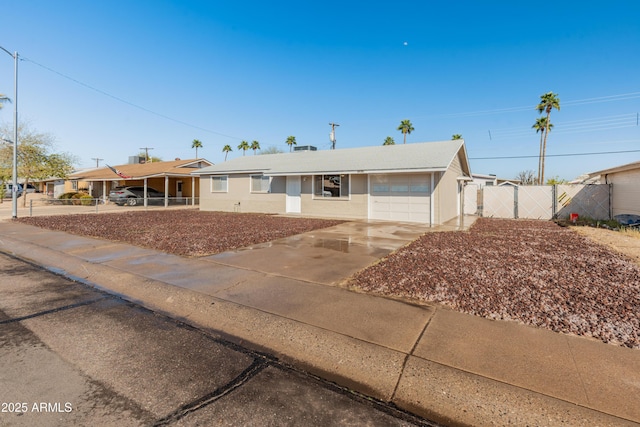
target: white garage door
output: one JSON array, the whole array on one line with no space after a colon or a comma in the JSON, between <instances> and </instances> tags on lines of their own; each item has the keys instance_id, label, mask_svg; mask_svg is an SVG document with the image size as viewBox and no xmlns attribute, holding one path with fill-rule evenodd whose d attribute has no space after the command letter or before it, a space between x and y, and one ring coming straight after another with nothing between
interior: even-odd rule
<instances>
[{"instance_id":1,"label":"white garage door","mask_svg":"<svg viewBox=\"0 0 640 427\"><path fill-rule=\"evenodd\" d=\"M430 223L430 176L426 174L386 174L382 175L370 175L370 205L371 219L391 220Z\"/></svg>"}]
</instances>

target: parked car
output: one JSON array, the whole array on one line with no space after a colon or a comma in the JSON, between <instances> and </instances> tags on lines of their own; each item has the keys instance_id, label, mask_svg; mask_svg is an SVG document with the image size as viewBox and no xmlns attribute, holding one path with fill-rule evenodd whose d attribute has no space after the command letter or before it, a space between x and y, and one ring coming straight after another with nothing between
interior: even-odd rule
<instances>
[{"instance_id":1,"label":"parked car","mask_svg":"<svg viewBox=\"0 0 640 427\"><path fill-rule=\"evenodd\" d=\"M109 201L121 206L125 205L134 206L138 204L144 203L144 186L130 186L126 187L122 186L123 187L116 187L109 192ZM147 197L149 203L164 203L165 194L150 187L147 187Z\"/></svg>"},{"instance_id":2,"label":"parked car","mask_svg":"<svg viewBox=\"0 0 640 427\"><path fill-rule=\"evenodd\" d=\"M38 192L34 185L30 184L27 184L26 188L26 192L29 193L34 193Z\"/></svg>"},{"instance_id":3,"label":"parked car","mask_svg":"<svg viewBox=\"0 0 640 427\"><path fill-rule=\"evenodd\" d=\"M5 183L3 189L3 197L6 198L12 198L12 194L13 184L11 183ZM23 188L21 184L18 184L17 193L17 197L21 196L23 192Z\"/></svg>"}]
</instances>

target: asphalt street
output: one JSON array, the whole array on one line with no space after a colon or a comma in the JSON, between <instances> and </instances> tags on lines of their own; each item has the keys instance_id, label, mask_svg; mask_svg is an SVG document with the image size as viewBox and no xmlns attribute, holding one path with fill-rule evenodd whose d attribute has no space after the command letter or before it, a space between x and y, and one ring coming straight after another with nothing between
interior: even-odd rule
<instances>
[{"instance_id":1,"label":"asphalt street","mask_svg":"<svg viewBox=\"0 0 640 427\"><path fill-rule=\"evenodd\" d=\"M49 426L72 425L126 426L153 425L189 426L198 425L243 426L258 425L325 426L329 425L386 426L435 425L384 403L345 389L288 366L269 355L251 351L209 331L202 331L120 298L0 253L0 426Z\"/></svg>"}]
</instances>

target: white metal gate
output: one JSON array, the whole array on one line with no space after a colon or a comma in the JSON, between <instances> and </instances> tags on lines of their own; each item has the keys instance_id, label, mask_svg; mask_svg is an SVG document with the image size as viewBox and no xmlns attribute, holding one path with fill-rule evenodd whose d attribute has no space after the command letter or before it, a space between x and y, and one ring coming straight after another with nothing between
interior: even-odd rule
<instances>
[{"instance_id":1,"label":"white metal gate","mask_svg":"<svg viewBox=\"0 0 640 427\"><path fill-rule=\"evenodd\" d=\"M483 196L482 211L482 216L486 217L509 218L515 218L515 187L511 186L484 186L482 192Z\"/></svg>"},{"instance_id":2,"label":"white metal gate","mask_svg":"<svg viewBox=\"0 0 640 427\"><path fill-rule=\"evenodd\" d=\"M552 219L554 210L553 195L553 186L519 186L516 193L517 197L517 218L540 219Z\"/></svg>"},{"instance_id":3,"label":"white metal gate","mask_svg":"<svg viewBox=\"0 0 640 427\"><path fill-rule=\"evenodd\" d=\"M469 184L464 187L464 214L469 215L476 215L478 212L478 192L479 188L477 184Z\"/></svg>"},{"instance_id":4,"label":"white metal gate","mask_svg":"<svg viewBox=\"0 0 640 427\"><path fill-rule=\"evenodd\" d=\"M487 217L545 219L559 218L564 219L569 217L571 213L576 213L580 216L587 217L598 220L610 220L610 185L604 184L578 185L572 185L499 187L485 186L482 190L482 210L481 215Z\"/></svg>"}]
</instances>

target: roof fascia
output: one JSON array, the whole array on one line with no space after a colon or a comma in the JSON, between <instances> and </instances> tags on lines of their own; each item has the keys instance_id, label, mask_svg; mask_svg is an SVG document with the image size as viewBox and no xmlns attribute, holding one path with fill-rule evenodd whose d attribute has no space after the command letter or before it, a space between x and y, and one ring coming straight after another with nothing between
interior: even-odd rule
<instances>
[{"instance_id":1,"label":"roof fascia","mask_svg":"<svg viewBox=\"0 0 640 427\"><path fill-rule=\"evenodd\" d=\"M388 169L354 170L328 170L306 171L292 171L272 173L268 172L264 172L264 176L277 176L318 175L322 174L326 175L331 174L376 174L399 173L419 173L442 172L446 171L446 168L439 167L441 168L426 168Z\"/></svg>"}]
</instances>

